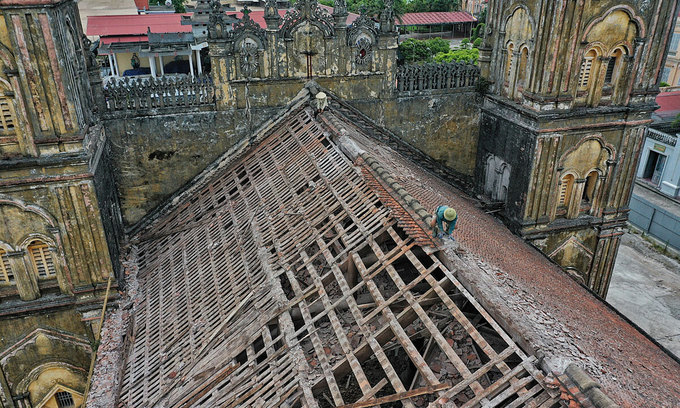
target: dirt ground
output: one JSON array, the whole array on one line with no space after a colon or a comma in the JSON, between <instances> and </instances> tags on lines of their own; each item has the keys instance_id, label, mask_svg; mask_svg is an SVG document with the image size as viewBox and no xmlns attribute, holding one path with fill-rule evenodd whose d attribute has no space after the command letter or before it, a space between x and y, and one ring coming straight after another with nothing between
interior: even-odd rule
<instances>
[{"instance_id":1,"label":"dirt ground","mask_svg":"<svg viewBox=\"0 0 680 408\"><path fill-rule=\"evenodd\" d=\"M680 356L680 263L673 259L660 253L638 234L626 233L622 240L607 297L607 301L643 329L661 344L677 356Z\"/></svg>"}]
</instances>

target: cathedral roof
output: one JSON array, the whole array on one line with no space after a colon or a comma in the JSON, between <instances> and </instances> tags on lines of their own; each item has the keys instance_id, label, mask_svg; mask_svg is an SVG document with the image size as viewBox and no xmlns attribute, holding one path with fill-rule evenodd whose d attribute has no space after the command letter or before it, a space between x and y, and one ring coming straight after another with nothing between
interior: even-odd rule
<instances>
[{"instance_id":1,"label":"cathedral roof","mask_svg":"<svg viewBox=\"0 0 680 408\"><path fill-rule=\"evenodd\" d=\"M139 287L133 297L132 325L120 396L119 406L369 406L398 401L410 408L436 402L467 406L494 406L498 404L560 406L560 396L537 366L562 373L570 360L582 366L603 385L603 390L624 406L642 406L645 401L680 401L678 363L599 299L573 281L555 265L476 206L470 198L404 157L419 154L344 102L333 98L330 107L318 116L309 105L310 91L306 88L278 117L263 125L254 139L242 141L155 212L136 230L131 265ZM428 214L440 203L457 207L461 224L455 234L461 247L430 236Z\"/></svg>"}]
</instances>

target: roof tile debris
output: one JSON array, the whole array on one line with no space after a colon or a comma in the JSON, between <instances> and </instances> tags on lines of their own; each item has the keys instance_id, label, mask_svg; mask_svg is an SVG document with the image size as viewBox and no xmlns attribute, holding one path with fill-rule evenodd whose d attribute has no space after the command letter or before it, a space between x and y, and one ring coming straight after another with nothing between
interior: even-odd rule
<instances>
[{"instance_id":1,"label":"roof tile debris","mask_svg":"<svg viewBox=\"0 0 680 408\"><path fill-rule=\"evenodd\" d=\"M601 300L567 276L558 266L509 230L498 219L484 212L476 201L466 194L423 169L417 152L413 153L414 161L406 159L410 155L402 150L398 154L383 143L382 130L378 125L369 126L370 120L342 104L335 103L336 115L347 115L348 128L371 136L354 140L366 151L414 197L431 212L442 203L457 208L459 216L455 237L466 254L462 255L464 263L470 267L459 269L458 276L495 317L504 321L522 343L525 348L545 355L550 371L564 372L569 362L575 362L584 367L590 376L602 384L602 390L623 407L641 407L651 400L662 401L658 406L669 407L680 406L680 364Z\"/></svg>"}]
</instances>

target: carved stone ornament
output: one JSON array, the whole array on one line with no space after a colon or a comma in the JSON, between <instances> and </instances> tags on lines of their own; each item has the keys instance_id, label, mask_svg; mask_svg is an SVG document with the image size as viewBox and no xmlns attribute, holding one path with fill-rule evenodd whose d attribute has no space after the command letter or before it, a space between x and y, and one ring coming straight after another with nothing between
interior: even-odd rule
<instances>
[{"instance_id":1,"label":"carved stone ornament","mask_svg":"<svg viewBox=\"0 0 680 408\"><path fill-rule=\"evenodd\" d=\"M268 28L273 29L278 29L280 24L281 18L278 12L277 0L266 0L264 7L264 18Z\"/></svg>"},{"instance_id":2,"label":"carved stone ornament","mask_svg":"<svg viewBox=\"0 0 680 408\"><path fill-rule=\"evenodd\" d=\"M257 71L259 65L258 58L258 48L256 43L253 39L248 38L241 42L240 53L240 68L243 75L248 78L252 77Z\"/></svg>"},{"instance_id":3,"label":"carved stone ornament","mask_svg":"<svg viewBox=\"0 0 680 408\"><path fill-rule=\"evenodd\" d=\"M366 36L362 36L357 40L356 45L357 48L355 56L355 61L357 65L365 65L369 64L372 58L372 42Z\"/></svg>"},{"instance_id":4,"label":"carved stone ornament","mask_svg":"<svg viewBox=\"0 0 680 408\"><path fill-rule=\"evenodd\" d=\"M251 10L246 7L242 8L243 17L238 22L233 25L234 29L231 35L235 42L244 37L257 37L257 47L261 49L267 44L266 30L259 26L250 16Z\"/></svg>"},{"instance_id":5,"label":"carved stone ornament","mask_svg":"<svg viewBox=\"0 0 680 408\"><path fill-rule=\"evenodd\" d=\"M295 4L295 8L288 11L284 17L280 33L285 38L292 38L292 32L298 25L306 21L320 29L326 37L332 37L335 33L334 25L335 21L330 14L320 7L316 0L298 0Z\"/></svg>"},{"instance_id":6,"label":"carved stone ornament","mask_svg":"<svg viewBox=\"0 0 680 408\"><path fill-rule=\"evenodd\" d=\"M395 31L394 17L394 13L393 6L394 0L385 0L384 2L385 6L383 10L380 14L380 31L383 33L391 33Z\"/></svg>"},{"instance_id":7,"label":"carved stone ornament","mask_svg":"<svg viewBox=\"0 0 680 408\"><path fill-rule=\"evenodd\" d=\"M357 41L362 34L368 34L372 40L376 39L378 34L373 20L362 13L348 28L347 33L347 43L350 47L356 45Z\"/></svg>"},{"instance_id":8,"label":"carved stone ornament","mask_svg":"<svg viewBox=\"0 0 680 408\"><path fill-rule=\"evenodd\" d=\"M347 6L346 0L336 0L334 1L333 14L335 16L346 16L348 15Z\"/></svg>"},{"instance_id":9,"label":"carved stone ornament","mask_svg":"<svg viewBox=\"0 0 680 408\"><path fill-rule=\"evenodd\" d=\"M212 0L210 3L210 12L208 26L208 34L210 39L223 39L227 38L228 34L228 29L224 18L224 14L220 0Z\"/></svg>"},{"instance_id":10,"label":"carved stone ornament","mask_svg":"<svg viewBox=\"0 0 680 408\"><path fill-rule=\"evenodd\" d=\"M83 44L83 50L86 60L86 65L88 69L93 68L98 68L99 65L96 59L96 56L92 50L92 42L87 36L83 34L82 38Z\"/></svg>"}]
</instances>

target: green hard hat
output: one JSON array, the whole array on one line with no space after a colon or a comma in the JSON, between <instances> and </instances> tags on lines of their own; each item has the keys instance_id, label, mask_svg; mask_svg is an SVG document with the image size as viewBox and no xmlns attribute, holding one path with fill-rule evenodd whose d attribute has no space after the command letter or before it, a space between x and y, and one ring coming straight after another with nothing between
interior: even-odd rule
<instances>
[{"instance_id":1,"label":"green hard hat","mask_svg":"<svg viewBox=\"0 0 680 408\"><path fill-rule=\"evenodd\" d=\"M444 218L448 221L452 221L455 219L456 219L457 214L455 209L449 208L447 208L444 212Z\"/></svg>"}]
</instances>

